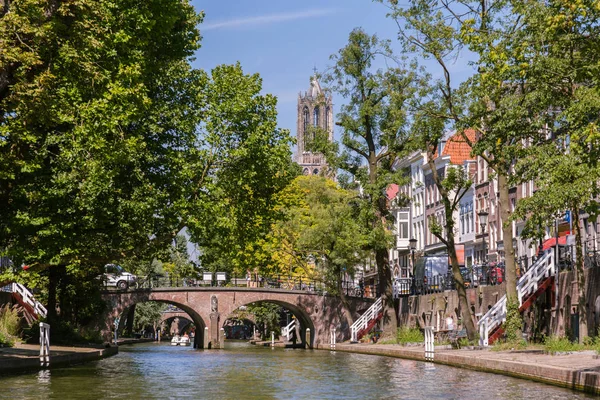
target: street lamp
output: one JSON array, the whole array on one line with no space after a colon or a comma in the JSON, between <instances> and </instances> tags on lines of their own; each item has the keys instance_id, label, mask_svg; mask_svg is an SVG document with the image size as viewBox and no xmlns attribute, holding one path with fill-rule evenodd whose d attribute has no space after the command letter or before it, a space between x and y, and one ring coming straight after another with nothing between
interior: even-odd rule
<instances>
[{"instance_id":1,"label":"street lamp","mask_svg":"<svg viewBox=\"0 0 600 400\"><path fill-rule=\"evenodd\" d=\"M483 236L482 238L483 240L483 251L482 262L483 260L482 272L485 276L485 280L487 281L487 272L485 267L487 266L486 247L485 234L485 230L487 223L489 213L486 211L481 210L478 214L481 228Z\"/></svg>"},{"instance_id":2,"label":"street lamp","mask_svg":"<svg viewBox=\"0 0 600 400\"><path fill-rule=\"evenodd\" d=\"M409 241L410 251L411 255L412 267L412 273L414 277L415 259L415 254L417 242L417 239L413 238L412 237Z\"/></svg>"}]
</instances>

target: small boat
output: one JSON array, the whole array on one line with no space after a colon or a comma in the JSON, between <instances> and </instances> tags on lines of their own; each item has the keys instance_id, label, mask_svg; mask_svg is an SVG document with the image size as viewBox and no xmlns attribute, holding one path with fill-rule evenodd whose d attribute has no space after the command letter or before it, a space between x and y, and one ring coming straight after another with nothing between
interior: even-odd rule
<instances>
[{"instance_id":1,"label":"small boat","mask_svg":"<svg viewBox=\"0 0 600 400\"><path fill-rule=\"evenodd\" d=\"M171 345L174 346L190 346L191 344L190 340L188 336L183 336L175 335L172 339L171 341Z\"/></svg>"}]
</instances>

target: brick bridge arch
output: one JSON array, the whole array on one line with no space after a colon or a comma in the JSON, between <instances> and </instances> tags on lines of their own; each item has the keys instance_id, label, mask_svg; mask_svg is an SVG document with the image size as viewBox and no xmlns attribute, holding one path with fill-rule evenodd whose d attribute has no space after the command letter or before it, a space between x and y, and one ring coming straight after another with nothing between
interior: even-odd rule
<instances>
[{"instance_id":1,"label":"brick bridge arch","mask_svg":"<svg viewBox=\"0 0 600 400\"><path fill-rule=\"evenodd\" d=\"M177 312L170 311L166 311L162 313L162 315L159 324L162 325L164 324L167 328L167 332L171 332L173 326L172 324L177 320L177 334L182 334L184 329L188 327L190 323L193 324L192 318L186 313L182 311L175 311Z\"/></svg>"},{"instance_id":2,"label":"brick bridge arch","mask_svg":"<svg viewBox=\"0 0 600 400\"><path fill-rule=\"evenodd\" d=\"M220 329L224 326L225 321L240 307L255 303L268 302L277 304L291 311L300 323L301 340L306 343L305 337L306 329L310 329L311 334L309 346L329 342L330 328L337 328L338 340L349 340L351 322L346 319L340 299L336 297L307 291L293 291L282 289L214 287L184 287L182 288L163 288L130 290L125 292L107 291L102 295L108 306L108 312L104 319L103 336L109 341L114 320L133 305L143 302L154 301L175 305L189 315L197 327L194 346L201 348L216 348L221 347ZM373 303L374 299L348 298L351 312L355 318ZM216 298L216 307L211 302L212 297ZM204 336L205 331L209 334Z\"/></svg>"}]
</instances>

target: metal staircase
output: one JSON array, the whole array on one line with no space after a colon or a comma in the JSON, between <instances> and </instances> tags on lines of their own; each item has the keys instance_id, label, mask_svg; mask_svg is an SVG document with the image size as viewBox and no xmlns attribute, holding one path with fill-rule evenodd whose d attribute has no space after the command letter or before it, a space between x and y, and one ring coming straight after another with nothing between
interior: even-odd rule
<instances>
[{"instance_id":1,"label":"metal staircase","mask_svg":"<svg viewBox=\"0 0 600 400\"><path fill-rule=\"evenodd\" d=\"M549 288L553 287L556 268L555 257L554 251L550 250L545 252L517 282L517 292L519 303L519 311L522 312L529 308L541 294ZM478 343L482 346L487 346L491 344L501 336L503 332L502 324L506 321L507 305L506 294L478 321L480 339Z\"/></svg>"},{"instance_id":2,"label":"metal staircase","mask_svg":"<svg viewBox=\"0 0 600 400\"><path fill-rule=\"evenodd\" d=\"M46 318L47 314L47 310L40 302L36 300L32 293L24 286L22 284L14 282L4 286L4 291L11 292L13 297L26 311L32 315L37 318Z\"/></svg>"},{"instance_id":3,"label":"metal staircase","mask_svg":"<svg viewBox=\"0 0 600 400\"><path fill-rule=\"evenodd\" d=\"M382 312L382 297L379 297L373 305L358 319L351 325L351 342L358 342L358 340L372 329L375 325L382 317L383 313Z\"/></svg>"},{"instance_id":4,"label":"metal staircase","mask_svg":"<svg viewBox=\"0 0 600 400\"><path fill-rule=\"evenodd\" d=\"M292 336L292 333L295 329L296 319L292 319L292 320L288 325L283 328L282 332L282 336L285 336L287 339L287 341L290 341L290 337Z\"/></svg>"}]
</instances>

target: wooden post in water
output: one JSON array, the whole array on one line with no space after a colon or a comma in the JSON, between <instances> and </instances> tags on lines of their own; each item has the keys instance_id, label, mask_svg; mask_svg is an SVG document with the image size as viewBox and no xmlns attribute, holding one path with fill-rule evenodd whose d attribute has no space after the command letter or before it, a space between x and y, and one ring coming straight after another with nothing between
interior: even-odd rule
<instances>
[{"instance_id":1,"label":"wooden post in water","mask_svg":"<svg viewBox=\"0 0 600 400\"><path fill-rule=\"evenodd\" d=\"M311 341L311 333L310 328L306 328L306 336L305 334L306 346L308 348L312 348Z\"/></svg>"}]
</instances>

